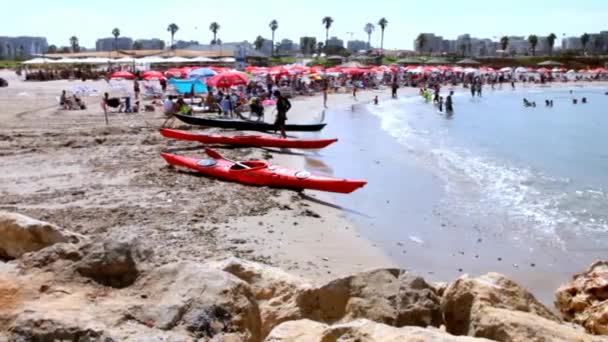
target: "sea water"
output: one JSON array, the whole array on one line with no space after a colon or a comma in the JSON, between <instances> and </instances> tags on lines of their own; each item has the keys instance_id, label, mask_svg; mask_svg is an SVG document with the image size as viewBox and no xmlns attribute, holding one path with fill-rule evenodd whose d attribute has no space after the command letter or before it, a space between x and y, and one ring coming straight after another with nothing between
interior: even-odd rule
<instances>
[{"instance_id":1,"label":"sea water","mask_svg":"<svg viewBox=\"0 0 608 342\"><path fill-rule=\"evenodd\" d=\"M435 106L417 98L410 98L370 108L370 112L381 119L382 128L398 141L415 152L418 161L431 169L444 180L447 195L445 201L453 210L473 216L508 216L514 235L539 238L560 248L603 248L608 240L608 137L608 97L601 88L562 87L557 89L537 88L493 91L487 88L482 97L471 97L470 93L459 92L454 96L455 112L452 116L441 115ZM523 107L523 98L536 103L536 107ZM553 100L553 107L545 106L545 100ZM586 105L580 102L584 96L587 100ZM572 98L578 99L578 104L573 104Z\"/></svg>"},{"instance_id":2,"label":"sea water","mask_svg":"<svg viewBox=\"0 0 608 342\"><path fill-rule=\"evenodd\" d=\"M483 97L474 97L461 90L454 95L454 115L448 116L439 112L437 107L417 96L383 101L379 105L357 104L345 110L331 110L325 115L328 125L322 136L339 136L340 142L307 158L310 170L340 177L365 179L369 184L354 193L336 198L358 224L360 233L386 252L401 266L424 274L431 279L445 281L463 273L480 274L491 271L503 272L534 291L548 304L556 287L574 273L605 255L608 249L608 135L604 132L608 125L608 98L602 88L569 86L553 88L484 89ZM536 102L536 107L523 107L523 98ZM553 100L553 107L545 107L545 99ZM578 98L578 104L572 104L572 97ZM582 96L587 98L587 104L581 104Z\"/></svg>"}]
</instances>

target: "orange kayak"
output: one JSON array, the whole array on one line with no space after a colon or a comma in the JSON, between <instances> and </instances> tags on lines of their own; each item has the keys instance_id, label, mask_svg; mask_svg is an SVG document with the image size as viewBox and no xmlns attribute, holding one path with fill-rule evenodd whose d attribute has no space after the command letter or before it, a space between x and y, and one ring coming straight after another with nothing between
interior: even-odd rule
<instances>
[{"instance_id":1,"label":"orange kayak","mask_svg":"<svg viewBox=\"0 0 608 342\"><path fill-rule=\"evenodd\" d=\"M288 148L311 149L318 149L323 148L339 140L337 139L286 139L278 137L257 135L228 136L216 135L206 135L171 129L161 128L159 133L167 138L191 141L196 141L205 144L223 144L230 145L253 146L265 147Z\"/></svg>"},{"instance_id":2,"label":"orange kayak","mask_svg":"<svg viewBox=\"0 0 608 342\"><path fill-rule=\"evenodd\" d=\"M306 171L299 171L273 165L266 162L253 160L237 162L224 159L215 151L206 148L205 153L215 158L200 159L175 155L163 152L161 156L171 165L183 167L198 171L208 176L250 185L265 186L300 190L307 189L341 193L350 193L366 185L365 181L341 179L329 177L313 175Z\"/></svg>"}]
</instances>

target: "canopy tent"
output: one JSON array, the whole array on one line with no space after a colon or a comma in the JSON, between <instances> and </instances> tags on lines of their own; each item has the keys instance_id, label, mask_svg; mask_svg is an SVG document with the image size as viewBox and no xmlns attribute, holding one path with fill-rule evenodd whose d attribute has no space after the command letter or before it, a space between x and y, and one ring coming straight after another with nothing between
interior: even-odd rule
<instances>
[{"instance_id":1,"label":"canopy tent","mask_svg":"<svg viewBox=\"0 0 608 342\"><path fill-rule=\"evenodd\" d=\"M136 62L139 64L153 64L166 63L166 59L162 57L158 56L149 56L138 59Z\"/></svg>"},{"instance_id":2,"label":"canopy tent","mask_svg":"<svg viewBox=\"0 0 608 342\"><path fill-rule=\"evenodd\" d=\"M202 57L201 55L200 57L196 57L190 60L193 62L204 63L209 63L216 62L216 60L206 57Z\"/></svg>"},{"instance_id":3,"label":"canopy tent","mask_svg":"<svg viewBox=\"0 0 608 342\"><path fill-rule=\"evenodd\" d=\"M462 65L477 65L481 64L481 63L475 60L467 58L461 60L456 62L455 64Z\"/></svg>"},{"instance_id":4,"label":"canopy tent","mask_svg":"<svg viewBox=\"0 0 608 342\"><path fill-rule=\"evenodd\" d=\"M187 58L176 56L172 57L171 57L164 60L165 63L188 63L192 62L192 60Z\"/></svg>"},{"instance_id":5,"label":"canopy tent","mask_svg":"<svg viewBox=\"0 0 608 342\"><path fill-rule=\"evenodd\" d=\"M208 89L206 85L198 79L177 79L173 78L168 80L168 84L172 85L178 93L182 94L191 93L194 89L194 93L207 93Z\"/></svg>"},{"instance_id":6,"label":"canopy tent","mask_svg":"<svg viewBox=\"0 0 608 342\"><path fill-rule=\"evenodd\" d=\"M225 57L221 58L217 61L224 63L232 63L236 62L236 59L233 57Z\"/></svg>"},{"instance_id":7,"label":"canopy tent","mask_svg":"<svg viewBox=\"0 0 608 342\"><path fill-rule=\"evenodd\" d=\"M49 62L53 60L46 58L35 58L30 60L22 62L21 64L30 65L37 65L49 63Z\"/></svg>"},{"instance_id":8,"label":"canopy tent","mask_svg":"<svg viewBox=\"0 0 608 342\"><path fill-rule=\"evenodd\" d=\"M133 63L137 60L131 57L123 57L121 58L110 61L113 63L124 64L129 63Z\"/></svg>"},{"instance_id":9,"label":"canopy tent","mask_svg":"<svg viewBox=\"0 0 608 342\"><path fill-rule=\"evenodd\" d=\"M563 66L563 64L559 62L548 60L547 61L541 62L536 65L540 66Z\"/></svg>"}]
</instances>

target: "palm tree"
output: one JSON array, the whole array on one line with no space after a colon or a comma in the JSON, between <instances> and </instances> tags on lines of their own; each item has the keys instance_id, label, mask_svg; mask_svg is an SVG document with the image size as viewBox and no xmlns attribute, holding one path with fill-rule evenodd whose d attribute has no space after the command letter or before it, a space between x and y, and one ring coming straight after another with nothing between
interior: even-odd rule
<instances>
[{"instance_id":1,"label":"palm tree","mask_svg":"<svg viewBox=\"0 0 608 342\"><path fill-rule=\"evenodd\" d=\"M322 42L318 42L317 45L317 53L320 57L320 55L322 52L324 48L324 43Z\"/></svg>"},{"instance_id":2,"label":"palm tree","mask_svg":"<svg viewBox=\"0 0 608 342\"><path fill-rule=\"evenodd\" d=\"M119 29L118 28L114 28L112 31L112 35L113 35L115 40L114 42L114 46L116 51L118 50L118 46L117 44L118 38L120 35L121 34Z\"/></svg>"},{"instance_id":3,"label":"palm tree","mask_svg":"<svg viewBox=\"0 0 608 342\"><path fill-rule=\"evenodd\" d=\"M220 27L220 25L216 22L212 22L209 27L209 29L213 34L213 40L211 41L211 45L213 45L217 44L217 32L219 31Z\"/></svg>"},{"instance_id":4,"label":"palm tree","mask_svg":"<svg viewBox=\"0 0 608 342\"><path fill-rule=\"evenodd\" d=\"M275 44L275 32L278 27L278 21L273 19L269 24L269 26L272 32L272 44L273 48ZM271 55L274 55L274 51L272 51Z\"/></svg>"},{"instance_id":5,"label":"palm tree","mask_svg":"<svg viewBox=\"0 0 608 342\"><path fill-rule=\"evenodd\" d=\"M546 38L549 50L549 54L552 55L554 47L554 44L557 37L554 33L550 33Z\"/></svg>"},{"instance_id":6,"label":"palm tree","mask_svg":"<svg viewBox=\"0 0 608 342\"><path fill-rule=\"evenodd\" d=\"M56 45L50 44L52 45L49 45L47 49L47 53L56 53L58 49Z\"/></svg>"},{"instance_id":7,"label":"palm tree","mask_svg":"<svg viewBox=\"0 0 608 342\"><path fill-rule=\"evenodd\" d=\"M580 38L582 46L583 46L583 49L586 53L586 47L589 42L590 37L589 34L585 33L580 37Z\"/></svg>"},{"instance_id":8,"label":"palm tree","mask_svg":"<svg viewBox=\"0 0 608 342\"><path fill-rule=\"evenodd\" d=\"M70 41L70 45L72 48L72 52L79 52L79 41L77 37L75 36L71 36L69 40Z\"/></svg>"},{"instance_id":9,"label":"palm tree","mask_svg":"<svg viewBox=\"0 0 608 342\"><path fill-rule=\"evenodd\" d=\"M178 25L174 23L168 24L167 31L170 32L171 38L171 43L170 48L172 49L176 48L174 46L174 36L175 34L179 29Z\"/></svg>"},{"instance_id":10,"label":"palm tree","mask_svg":"<svg viewBox=\"0 0 608 342\"><path fill-rule=\"evenodd\" d=\"M532 34L533 35L529 35L528 40L532 53L533 57L535 55L536 47L538 43L538 38L536 35Z\"/></svg>"},{"instance_id":11,"label":"palm tree","mask_svg":"<svg viewBox=\"0 0 608 342\"><path fill-rule=\"evenodd\" d=\"M132 46L133 50L141 50L143 49L143 45L142 42L138 41L135 41Z\"/></svg>"},{"instance_id":12,"label":"palm tree","mask_svg":"<svg viewBox=\"0 0 608 342\"><path fill-rule=\"evenodd\" d=\"M388 23L387 19L383 17L378 22L378 26L380 26L381 30L381 49L383 55L383 49L384 33L385 29L388 24Z\"/></svg>"},{"instance_id":13,"label":"palm tree","mask_svg":"<svg viewBox=\"0 0 608 342\"><path fill-rule=\"evenodd\" d=\"M372 23L368 23L364 26L364 30L368 36L368 43L367 45L369 50L371 47L371 43L370 45L371 39L371 35L372 33L375 29L374 25Z\"/></svg>"},{"instance_id":14,"label":"palm tree","mask_svg":"<svg viewBox=\"0 0 608 342\"><path fill-rule=\"evenodd\" d=\"M264 39L262 36L258 35L254 41L253 43L255 50L259 51L260 50L262 49L264 43Z\"/></svg>"},{"instance_id":15,"label":"palm tree","mask_svg":"<svg viewBox=\"0 0 608 342\"><path fill-rule=\"evenodd\" d=\"M500 43L501 49L503 52L503 56L506 52L507 48L509 44L509 40L508 36L503 36L502 38L501 36Z\"/></svg>"},{"instance_id":16,"label":"palm tree","mask_svg":"<svg viewBox=\"0 0 608 342\"><path fill-rule=\"evenodd\" d=\"M326 35L325 46L327 46L329 35L328 36L329 29L334 21L332 17L328 16L327 16L322 19L322 23L324 24L326 31Z\"/></svg>"},{"instance_id":17,"label":"palm tree","mask_svg":"<svg viewBox=\"0 0 608 342\"><path fill-rule=\"evenodd\" d=\"M418 50L422 53L424 48L426 44L426 36L422 33L418 35L418 36L416 39L416 44L418 48Z\"/></svg>"}]
</instances>

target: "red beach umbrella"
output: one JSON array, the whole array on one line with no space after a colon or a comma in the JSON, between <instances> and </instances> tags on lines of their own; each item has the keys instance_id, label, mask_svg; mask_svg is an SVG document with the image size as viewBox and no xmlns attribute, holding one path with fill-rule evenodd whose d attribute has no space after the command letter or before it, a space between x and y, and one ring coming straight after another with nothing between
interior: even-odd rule
<instances>
[{"instance_id":1,"label":"red beach umbrella","mask_svg":"<svg viewBox=\"0 0 608 342\"><path fill-rule=\"evenodd\" d=\"M153 70L149 70L142 73L142 77L144 80L157 79L163 79L165 78L162 72L157 71Z\"/></svg>"},{"instance_id":2,"label":"red beach umbrella","mask_svg":"<svg viewBox=\"0 0 608 342\"><path fill-rule=\"evenodd\" d=\"M172 78L181 78L186 77L187 73L186 75L181 68L170 68L165 72L165 76Z\"/></svg>"},{"instance_id":3,"label":"red beach umbrella","mask_svg":"<svg viewBox=\"0 0 608 342\"><path fill-rule=\"evenodd\" d=\"M116 71L109 76L110 79L120 78L125 79L134 79L134 74L131 73L127 71Z\"/></svg>"},{"instance_id":4,"label":"red beach umbrella","mask_svg":"<svg viewBox=\"0 0 608 342\"><path fill-rule=\"evenodd\" d=\"M227 88L238 85L246 85L250 80L243 74L239 72L223 72L225 73L220 73L208 79L206 83L209 86L220 88Z\"/></svg>"}]
</instances>

